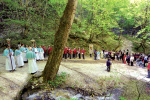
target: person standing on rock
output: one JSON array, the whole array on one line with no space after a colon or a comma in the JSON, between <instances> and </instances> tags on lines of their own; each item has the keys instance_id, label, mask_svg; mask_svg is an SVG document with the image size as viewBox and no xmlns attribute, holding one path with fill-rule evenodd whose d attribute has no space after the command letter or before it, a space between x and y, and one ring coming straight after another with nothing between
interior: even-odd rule
<instances>
[{"instance_id":1,"label":"person standing on rock","mask_svg":"<svg viewBox=\"0 0 150 100\"><path fill-rule=\"evenodd\" d=\"M28 61L29 73L33 74L37 72L38 69L37 66L35 58L36 58L36 55L33 51L32 53L32 48L30 46L29 51L28 53L27 51L26 58L27 60L28 58Z\"/></svg>"},{"instance_id":2,"label":"person standing on rock","mask_svg":"<svg viewBox=\"0 0 150 100\"><path fill-rule=\"evenodd\" d=\"M27 59L25 58L26 54L26 50L25 49L24 44L21 44L21 46L20 50L22 53L22 57L24 62L27 63Z\"/></svg>"},{"instance_id":3,"label":"person standing on rock","mask_svg":"<svg viewBox=\"0 0 150 100\"><path fill-rule=\"evenodd\" d=\"M14 51L10 50L10 46L6 45L7 48L4 50L3 55L4 56L6 57L6 63L5 67L6 65L6 70L7 70L11 72L12 70L15 71L16 63L15 65L15 60L13 56L13 52Z\"/></svg>"},{"instance_id":4,"label":"person standing on rock","mask_svg":"<svg viewBox=\"0 0 150 100\"><path fill-rule=\"evenodd\" d=\"M85 58L85 51L83 47L82 54L84 60Z\"/></svg>"},{"instance_id":5,"label":"person standing on rock","mask_svg":"<svg viewBox=\"0 0 150 100\"><path fill-rule=\"evenodd\" d=\"M18 66L20 68L24 66L24 62L22 57L22 53L19 49L19 47L17 47L15 51L15 54Z\"/></svg>"}]
</instances>

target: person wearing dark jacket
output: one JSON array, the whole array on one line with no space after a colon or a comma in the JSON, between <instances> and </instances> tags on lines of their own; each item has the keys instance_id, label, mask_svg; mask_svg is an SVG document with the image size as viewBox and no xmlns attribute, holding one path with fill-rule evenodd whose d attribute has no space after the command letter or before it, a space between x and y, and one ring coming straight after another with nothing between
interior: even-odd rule
<instances>
[{"instance_id":1,"label":"person wearing dark jacket","mask_svg":"<svg viewBox=\"0 0 150 100\"><path fill-rule=\"evenodd\" d=\"M129 66L130 62L130 55L128 55L126 59L126 60Z\"/></svg>"},{"instance_id":2,"label":"person wearing dark jacket","mask_svg":"<svg viewBox=\"0 0 150 100\"><path fill-rule=\"evenodd\" d=\"M107 62L106 63L108 73L109 71L110 73L110 69L111 63L109 58Z\"/></svg>"},{"instance_id":3,"label":"person wearing dark jacket","mask_svg":"<svg viewBox=\"0 0 150 100\"><path fill-rule=\"evenodd\" d=\"M97 57L97 50L95 48L94 55L94 60L98 60L96 59Z\"/></svg>"}]
</instances>

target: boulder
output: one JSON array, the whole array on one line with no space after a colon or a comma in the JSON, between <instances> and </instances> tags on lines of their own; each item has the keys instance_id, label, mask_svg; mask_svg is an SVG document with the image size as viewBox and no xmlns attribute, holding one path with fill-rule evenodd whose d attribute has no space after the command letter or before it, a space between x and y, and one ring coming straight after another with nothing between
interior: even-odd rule
<instances>
[{"instance_id":1,"label":"boulder","mask_svg":"<svg viewBox=\"0 0 150 100\"><path fill-rule=\"evenodd\" d=\"M42 72L39 71L33 75L34 78L38 78L42 76Z\"/></svg>"}]
</instances>

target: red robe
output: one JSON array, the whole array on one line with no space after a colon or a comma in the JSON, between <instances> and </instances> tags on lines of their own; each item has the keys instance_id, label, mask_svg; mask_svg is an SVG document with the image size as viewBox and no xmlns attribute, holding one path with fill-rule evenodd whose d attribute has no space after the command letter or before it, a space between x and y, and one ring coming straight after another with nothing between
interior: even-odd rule
<instances>
[{"instance_id":1,"label":"red robe","mask_svg":"<svg viewBox=\"0 0 150 100\"><path fill-rule=\"evenodd\" d=\"M126 64L126 56L124 56L123 59L124 64Z\"/></svg>"},{"instance_id":2,"label":"red robe","mask_svg":"<svg viewBox=\"0 0 150 100\"><path fill-rule=\"evenodd\" d=\"M44 51L45 53L46 51L46 47L42 47Z\"/></svg>"},{"instance_id":3,"label":"red robe","mask_svg":"<svg viewBox=\"0 0 150 100\"><path fill-rule=\"evenodd\" d=\"M48 49L48 53L50 53L52 49L52 47L49 47Z\"/></svg>"},{"instance_id":4,"label":"red robe","mask_svg":"<svg viewBox=\"0 0 150 100\"><path fill-rule=\"evenodd\" d=\"M77 53L77 49L75 49L75 53L76 52L75 54Z\"/></svg>"},{"instance_id":5,"label":"red robe","mask_svg":"<svg viewBox=\"0 0 150 100\"><path fill-rule=\"evenodd\" d=\"M81 49L80 50L79 48L78 53L81 54Z\"/></svg>"},{"instance_id":6,"label":"red robe","mask_svg":"<svg viewBox=\"0 0 150 100\"><path fill-rule=\"evenodd\" d=\"M147 69L150 70L150 63L148 63Z\"/></svg>"},{"instance_id":7,"label":"red robe","mask_svg":"<svg viewBox=\"0 0 150 100\"><path fill-rule=\"evenodd\" d=\"M76 54L76 49L74 49L73 52L73 54Z\"/></svg>"},{"instance_id":8,"label":"red robe","mask_svg":"<svg viewBox=\"0 0 150 100\"><path fill-rule=\"evenodd\" d=\"M72 50L70 48L69 53L70 54L72 54Z\"/></svg>"},{"instance_id":9,"label":"red robe","mask_svg":"<svg viewBox=\"0 0 150 100\"><path fill-rule=\"evenodd\" d=\"M67 48L65 48L64 53L65 54L67 54Z\"/></svg>"},{"instance_id":10,"label":"red robe","mask_svg":"<svg viewBox=\"0 0 150 100\"><path fill-rule=\"evenodd\" d=\"M83 55L85 55L85 50L82 50Z\"/></svg>"}]
</instances>

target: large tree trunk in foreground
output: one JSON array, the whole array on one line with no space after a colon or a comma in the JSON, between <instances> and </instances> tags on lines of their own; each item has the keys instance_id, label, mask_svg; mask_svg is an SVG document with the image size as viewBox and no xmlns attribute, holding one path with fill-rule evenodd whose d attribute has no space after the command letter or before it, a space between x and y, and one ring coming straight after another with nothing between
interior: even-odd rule
<instances>
[{"instance_id":1,"label":"large tree trunk in foreground","mask_svg":"<svg viewBox=\"0 0 150 100\"><path fill-rule=\"evenodd\" d=\"M50 54L48 58L48 59L47 63L43 72L43 77L44 81L49 81L47 80L54 81L55 78L59 69L59 68L61 61L64 50L64 48L68 38L68 35L70 31L74 18L77 5L78 1L79 0L68 0L68 2L63 15L61 19L60 24L58 30L55 35L54 46L51 53Z\"/></svg>"}]
</instances>

